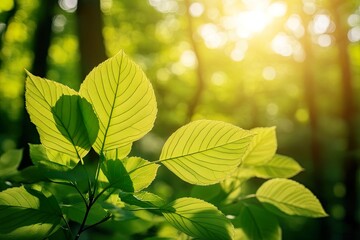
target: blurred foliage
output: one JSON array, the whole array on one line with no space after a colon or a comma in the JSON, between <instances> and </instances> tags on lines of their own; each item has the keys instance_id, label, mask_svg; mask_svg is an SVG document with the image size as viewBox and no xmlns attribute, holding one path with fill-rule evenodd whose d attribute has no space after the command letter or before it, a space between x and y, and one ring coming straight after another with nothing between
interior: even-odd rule
<instances>
[{"instance_id":1,"label":"blurred foliage","mask_svg":"<svg viewBox=\"0 0 360 240\"><path fill-rule=\"evenodd\" d=\"M325 224L330 227L331 239L340 239L344 227L342 223L345 213L343 197L350 191L344 183L343 158L349 154L360 156L359 148L348 153L348 124L343 116L344 104L342 65L339 55L344 48L348 57L352 91L347 93L355 98L355 119L359 120L360 62L360 4L358 0L337 1L329 0L297 0L293 1L277 0L157 0L139 1L101 0L100 4L103 21L103 36L107 55L112 56L122 49L142 66L155 88L159 109L155 130L134 146L134 155L138 152L147 153L146 159L157 160L164 139L174 130L188 121L203 118L226 121L247 129L259 126L277 126L279 152L293 157L307 170L298 177L326 202L325 207L331 216ZM24 69L31 68L34 57L34 34L39 10L44 0L1 0L0 8L0 153L16 147L22 134L24 82L25 78ZM81 80L76 8L78 0L59 0L54 11L51 40L47 60L48 64L47 77L68 85L78 90ZM170 198L183 195L190 190L188 185L178 181L171 174L152 186L161 195ZM289 237L285 229L284 237L294 239L306 227L310 238L317 239L320 231L316 222L299 219L291 223L285 222L289 230ZM188 110L199 83L197 71L201 64L204 87L193 116L188 116ZM311 148L314 142L318 144L321 158L320 162L322 185L317 187L314 180L319 174ZM309 88L305 81L310 75L315 106L316 129L312 125L314 119L307 98ZM358 122L351 130L358 137L360 128ZM170 192L168 185L177 185L180 191ZM351 206L359 219L359 208ZM188 12L191 17L190 22L193 31L189 31ZM194 42L198 50L194 51Z\"/></svg>"}]
</instances>

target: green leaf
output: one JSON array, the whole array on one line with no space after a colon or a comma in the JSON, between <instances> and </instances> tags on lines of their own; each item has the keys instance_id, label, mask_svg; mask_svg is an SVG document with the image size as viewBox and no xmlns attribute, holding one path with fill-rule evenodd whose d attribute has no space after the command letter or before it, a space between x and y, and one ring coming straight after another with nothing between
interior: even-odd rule
<instances>
[{"instance_id":1,"label":"green leaf","mask_svg":"<svg viewBox=\"0 0 360 240\"><path fill-rule=\"evenodd\" d=\"M73 221L80 223L82 223L84 217L86 212L86 207L84 203L81 199L78 200L80 201L76 203L72 202L71 204L64 204L62 205L62 209L64 213L67 217ZM86 224L84 225L91 225L99 222L104 219L107 215L107 213L101 205L100 203L96 202L96 203L92 205L89 213L86 220Z\"/></svg>"},{"instance_id":2,"label":"green leaf","mask_svg":"<svg viewBox=\"0 0 360 240\"><path fill-rule=\"evenodd\" d=\"M68 168L72 168L76 166L77 162L73 160L70 156L50 149L45 148L43 145L37 144L29 144L30 150L30 155L32 162L36 165L44 161L49 161L54 163L58 165L65 166Z\"/></svg>"},{"instance_id":3,"label":"green leaf","mask_svg":"<svg viewBox=\"0 0 360 240\"><path fill-rule=\"evenodd\" d=\"M234 232L234 228L230 221L213 205L202 200L191 198L179 198L163 207L163 214L168 222L178 229L191 236L197 238L210 240L212 239L216 240L225 239L232 239Z\"/></svg>"},{"instance_id":4,"label":"green leaf","mask_svg":"<svg viewBox=\"0 0 360 240\"><path fill-rule=\"evenodd\" d=\"M118 194L114 193L113 193L104 201L100 204L107 212L111 214L111 216L112 220L119 221L124 221L129 220L136 219L134 212L129 210L125 208L125 202L124 202L120 199Z\"/></svg>"},{"instance_id":5,"label":"green leaf","mask_svg":"<svg viewBox=\"0 0 360 240\"><path fill-rule=\"evenodd\" d=\"M292 180L286 179L273 179L266 182L257 190L256 195L257 199L261 202L267 207L266 203L270 204L274 206L281 211L289 215L296 215L308 217L323 217L327 216L320 202L312 192L302 185Z\"/></svg>"},{"instance_id":6,"label":"green leaf","mask_svg":"<svg viewBox=\"0 0 360 240\"><path fill-rule=\"evenodd\" d=\"M126 157L127 157L131 150L132 146L132 144L129 144L120 148L115 149L107 151L104 152L105 158L108 159L122 159Z\"/></svg>"},{"instance_id":7,"label":"green leaf","mask_svg":"<svg viewBox=\"0 0 360 240\"><path fill-rule=\"evenodd\" d=\"M62 214L58 204L55 198L51 196L47 197L40 192L33 189L27 189L22 187L8 189L0 193L0 239L44 239L56 231L60 226L60 222L62 218Z\"/></svg>"},{"instance_id":8,"label":"green leaf","mask_svg":"<svg viewBox=\"0 0 360 240\"><path fill-rule=\"evenodd\" d=\"M22 149L14 149L6 152L0 156L0 178L5 178L17 172L17 169L22 159L23 151Z\"/></svg>"},{"instance_id":9,"label":"green leaf","mask_svg":"<svg viewBox=\"0 0 360 240\"><path fill-rule=\"evenodd\" d=\"M56 181L68 180L72 180L72 177L70 173L72 169L76 166L76 162L72 160L70 156L55 151L50 149L47 149L41 145L35 144L29 144L30 148L30 156L33 163L36 166L41 170L41 174L49 179Z\"/></svg>"},{"instance_id":10,"label":"green leaf","mask_svg":"<svg viewBox=\"0 0 360 240\"><path fill-rule=\"evenodd\" d=\"M161 162L170 170L183 180L190 183L200 185L209 185L219 182L224 179L239 166L250 142L252 138L250 132L230 124L218 121L203 120L199 120L184 126L171 135L164 145L160 157Z\"/></svg>"},{"instance_id":11,"label":"green leaf","mask_svg":"<svg viewBox=\"0 0 360 240\"><path fill-rule=\"evenodd\" d=\"M151 84L140 67L127 57L121 50L117 55L107 60L92 70L86 78L80 88L80 95L92 104L95 113L99 122L99 131L94 130L93 127L97 120L96 118L86 118L87 113L91 111L87 108L82 108L86 126L90 136L96 138L93 147L98 153L109 150L125 147L144 136L148 132L152 129L156 117L157 109L155 96Z\"/></svg>"},{"instance_id":12,"label":"green leaf","mask_svg":"<svg viewBox=\"0 0 360 240\"><path fill-rule=\"evenodd\" d=\"M131 192L137 192L149 186L156 176L157 170L159 165L148 161L138 157L131 157L120 160L110 160L104 161L102 165L102 169L104 174L107 178L109 182L111 187L118 188L124 191Z\"/></svg>"},{"instance_id":13,"label":"green leaf","mask_svg":"<svg viewBox=\"0 0 360 240\"><path fill-rule=\"evenodd\" d=\"M213 184L215 185L205 186L200 186L196 185L192 187L191 192L191 197L202 199L208 202L212 202L212 201L217 199L217 197L218 197L224 194L224 193L220 184Z\"/></svg>"},{"instance_id":14,"label":"green leaf","mask_svg":"<svg viewBox=\"0 0 360 240\"><path fill-rule=\"evenodd\" d=\"M103 161L101 167L101 169L103 173L106 177L109 183L109 187L120 189L123 191L128 192L134 192L134 187L131 179L122 161L118 159L116 160L111 160Z\"/></svg>"},{"instance_id":15,"label":"green leaf","mask_svg":"<svg viewBox=\"0 0 360 240\"><path fill-rule=\"evenodd\" d=\"M126 158L122 160L123 163L126 169L130 176L131 180L133 184L134 190L136 192L140 191L146 188L152 183L156 176L157 170L159 166L158 164L152 163L139 157L129 157L131 158Z\"/></svg>"},{"instance_id":16,"label":"green leaf","mask_svg":"<svg viewBox=\"0 0 360 240\"><path fill-rule=\"evenodd\" d=\"M277 148L277 142L276 138L275 127L271 127L267 128L255 128L250 131L255 134L244 157L243 165L261 165L265 163L271 159L275 153Z\"/></svg>"},{"instance_id":17,"label":"green leaf","mask_svg":"<svg viewBox=\"0 0 360 240\"><path fill-rule=\"evenodd\" d=\"M70 157L64 154L59 153L55 151L44 148L42 145L30 144L30 154L33 164L40 170L40 175L45 177L53 181L60 182L69 182L76 183L78 188L84 191L88 190L89 185L89 181L92 182L95 178L96 165L95 161L92 162L90 161L85 164L79 164L74 165L75 163ZM25 177L29 180L29 175Z\"/></svg>"},{"instance_id":18,"label":"green leaf","mask_svg":"<svg viewBox=\"0 0 360 240\"><path fill-rule=\"evenodd\" d=\"M304 169L293 159L289 157L281 155L276 154L271 160L267 162L262 165L256 165L252 167L250 166L238 169L240 174L245 174L246 171L251 175L257 177L266 179L271 178L290 178L294 176Z\"/></svg>"},{"instance_id":19,"label":"green leaf","mask_svg":"<svg viewBox=\"0 0 360 240\"><path fill-rule=\"evenodd\" d=\"M36 126L40 136L41 143L47 148L66 154L79 161L87 154L91 147L91 145L82 117L79 106L80 97L79 97L77 92L61 84L35 76L28 72L27 71L28 76L26 82L26 107L32 121Z\"/></svg>"},{"instance_id":20,"label":"green leaf","mask_svg":"<svg viewBox=\"0 0 360 240\"><path fill-rule=\"evenodd\" d=\"M269 212L265 210L254 205L247 205L249 206L243 207L239 215L235 220L238 223L234 223L235 226L239 225L239 226L243 231L246 237L245 239L254 240L281 240L281 229L276 217Z\"/></svg>"},{"instance_id":21,"label":"green leaf","mask_svg":"<svg viewBox=\"0 0 360 240\"><path fill-rule=\"evenodd\" d=\"M160 197L159 196L149 192L143 191L132 194L126 193L120 193L119 195L122 201L130 205L132 205L137 206L142 208L146 208L150 210L159 210L159 208L165 205L165 201Z\"/></svg>"}]
</instances>

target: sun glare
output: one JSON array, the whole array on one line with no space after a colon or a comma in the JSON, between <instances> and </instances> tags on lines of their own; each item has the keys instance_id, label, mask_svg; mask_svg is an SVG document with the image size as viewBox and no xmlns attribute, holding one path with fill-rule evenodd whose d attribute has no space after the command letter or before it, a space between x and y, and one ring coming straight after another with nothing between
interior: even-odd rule
<instances>
[{"instance_id":1,"label":"sun glare","mask_svg":"<svg viewBox=\"0 0 360 240\"><path fill-rule=\"evenodd\" d=\"M274 18L283 16L286 12L288 6L283 2L275 2L270 4L269 1L261 0L253 1L255 0L250 1L244 0L244 2L247 8L245 11L238 11L237 13L228 15L223 17L222 25L225 29L234 31L236 35L240 38L251 38L256 34L261 32L270 24L271 24ZM230 10L233 11L233 9Z\"/></svg>"},{"instance_id":2,"label":"sun glare","mask_svg":"<svg viewBox=\"0 0 360 240\"><path fill-rule=\"evenodd\" d=\"M235 61L243 61L248 46L247 42L261 33L272 24L274 20L284 16L287 12L287 5L285 1L255 0L242 0L242 2L230 0L223 0L223 6L224 8L221 14L213 8L206 9L206 13L212 21L208 23L201 25L197 30L207 47L212 49L221 48L230 42L234 46L232 50L228 51L230 57ZM189 8L190 14L194 17L200 16L205 12L204 7L202 4L195 2ZM293 29L291 30L299 32L298 35L301 35L301 22L299 26L295 18L288 26ZM282 52L282 55L288 55L289 49L286 53Z\"/></svg>"}]
</instances>

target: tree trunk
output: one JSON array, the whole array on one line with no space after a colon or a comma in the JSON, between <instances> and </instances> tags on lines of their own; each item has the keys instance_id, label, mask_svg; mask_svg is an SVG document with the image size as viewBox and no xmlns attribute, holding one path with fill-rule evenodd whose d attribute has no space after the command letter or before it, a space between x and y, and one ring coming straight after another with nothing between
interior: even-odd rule
<instances>
[{"instance_id":1,"label":"tree trunk","mask_svg":"<svg viewBox=\"0 0 360 240\"><path fill-rule=\"evenodd\" d=\"M307 107L309 115L310 139L309 143L311 158L313 166L313 179L314 185L313 190L326 210L327 203L325 194L323 190L324 184L324 178L323 170L324 166L321 152L322 152L319 136L318 111L316 101L317 90L316 87L316 80L314 77L314 71L313 66L315 62L312 51L312 46L311 37L308 31L306 30L303 37L301 39L301 43L304 49L305 53L305 59L301 65L303 76L302 76L304 91L304 97ZM320 226L318 235L325 239L327 239L330 235L328 227L326 225L326 220L319 220ZM303 12L302 17L305 29L306 29L309 24L312 17Z\"/></svg>"},{"instance_id":2,"label":"tree trunk","mask_svg":"<svg viewBox=\"0 0 360 240\"><path fill-rule=\"evenodd\" d=\"M340 66L341 74L342 108L342 116L346 126L345 132L347 141L346 152L343 164L344 177L344 181L346 188L346 192L344 201L345 211L345 226L344 239L360 239L359 225L357 220L358 200L359 202L358 196L357 173L359 165L355 152L357 148L356 127L355 116L356 118L356 110L351 75L350 61L348 53L348 47L347 30L343 23L343 19L340 19L345 15L340 12L345 3L338 0L332 1L331 10L336 27L334 34L336 42L336 46L338 49L338 65Z\"/></svg>"},{"instance_id":3,"label":"tree trunk","mask_svg":"<svg viewBox=\"0 0 360 240\"><path fill-rule=\"evenodd\" d=\"M199 103L205 87L205 83L203 67L203 61L199 52L199 50L196 42L194 38L195 33L193 28L193 24L192 17L189 11L190 4L189 0L185 0L186 14L188 30L189 40L197 61L196 75L197 77L197 84L193 97L190 102L188 106L187 118L187 122L191 121L191 119L193 116Z\"/></svg>"},{"instance_id":4,"label":"tree trunk","mask_svg":"<svg viewBox=\"0 0 360 240\"><path fill-rule=\"evenodd\" d=\"M48 51L50 44L52 32L52 26L53 10L56 5L57 1L55 0L48 0L43 2L39 5L37 22L37 26L34 34L33 43L34 59L32 64L31 71L33 74L41 77L45 77L47 70L48 66L47 61ZM24 149L23 161L21 163L20 168L23 168L32 164L30 159L28 143L39 143L39 135L34 125L31 122L28 114L24 106L23 110L22 131L21 136L18 143L18 147Z\"/></svg>"},{"instance_id":5,"label":"tree trunk","mask_svg":"<svg viewBox=\"0 0 360 240\"><path fill-rule=\"evenodd\" d=\"M78 31L79 37L79 42L81 61L81 71L83 80L89 72L96 66L100 63L106 60L105 46L104 44L102 32L103 24L99 0L79 0L77 10Z\"/></svg>"}]
</instances>

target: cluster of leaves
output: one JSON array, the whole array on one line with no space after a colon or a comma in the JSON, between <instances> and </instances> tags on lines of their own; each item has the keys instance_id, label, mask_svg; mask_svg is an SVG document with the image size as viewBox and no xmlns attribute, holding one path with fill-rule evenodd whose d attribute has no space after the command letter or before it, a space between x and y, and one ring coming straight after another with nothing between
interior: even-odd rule
<instances>
[{"instance_id":1,"label":"cluster of leaves","mask_svg":"<svg viewBox=\"0 0 360 240\"><path fill-rule=\"evenodd\" d=\"M27 110L40 135L41 145L30 145L30 154L34 165L19 172L17 167L21 157L21 150L15 150L2 155L0 175L3 190L0 194L0 239L43 239L63 230L68 238L78 239L83 232L106 221L122 221L142 218L144 210L153 216L160 216L184 234L200 239L237 239L242 237L252 239L281 239L281 230L273 213L314 217L327 216L316 197L302 185L289 179L303 169L291 158L276 154L276 143L275 128L257 128L249 131L221 121L199 120L185 125L170 136L163 146L159 160L151 162L139 157L129 157L132 143L141 138L152 129L157 113L157 104L152 86L141 69L123 53L119 53L93 69L83 82L78 92L58 83L29 74L26 83L26 104ZM191 197L186 197L167 202L157 195L145 190L155 179L160 163L184 181L195 185ZM268 179L257 190L255 194L245 195L242 186L253 177ZM70 222L79 222L77 230L71 229Z\"/></svg>"}]
</instances>

